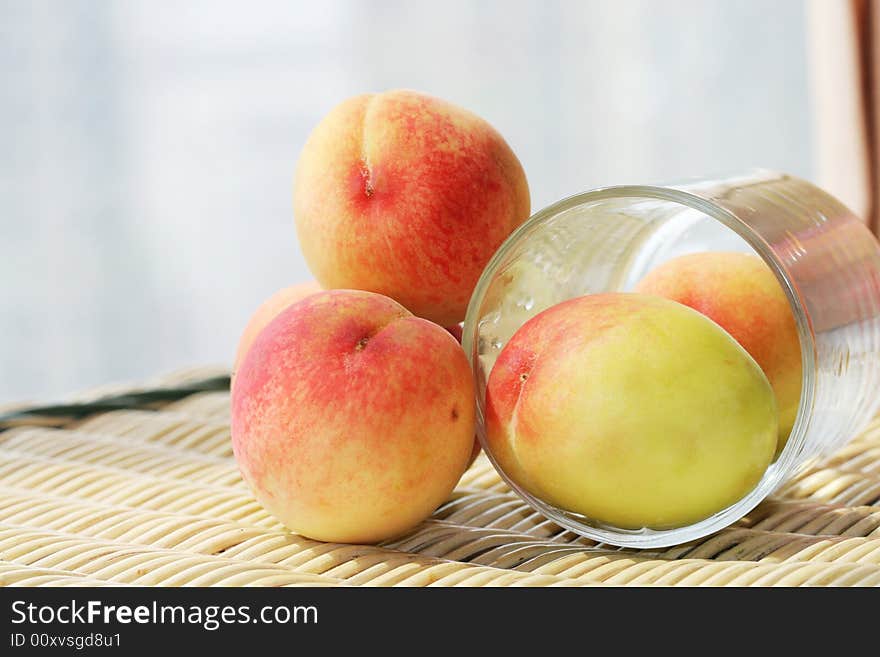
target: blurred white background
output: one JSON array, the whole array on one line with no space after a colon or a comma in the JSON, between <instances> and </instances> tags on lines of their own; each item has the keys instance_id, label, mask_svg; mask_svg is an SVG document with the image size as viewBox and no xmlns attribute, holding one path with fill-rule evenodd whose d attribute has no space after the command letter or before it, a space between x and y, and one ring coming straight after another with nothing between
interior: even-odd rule
<instances>
[{"instance_id":1,"label":"blurred white background","mask_svg":"<svg viewBox=\"0 0 880 657\"><path fill-rule=\"evenodd\" d=\"M764 166L811 178L813 171L805 50L805 9L801 0L445 1L188 1L0 0L0 245L0 401L29 398L47 399L110 381L143 378L188 365L230 362L241 328L257 305L277 288L309 278L293 230L290 183L297 156L311 128L336 102L356 93L406 86L443 97L484 116L503 133L521 160L529 177L534 211L562 197L603 184L649 183Z\"/></svg>"}]
</instances>

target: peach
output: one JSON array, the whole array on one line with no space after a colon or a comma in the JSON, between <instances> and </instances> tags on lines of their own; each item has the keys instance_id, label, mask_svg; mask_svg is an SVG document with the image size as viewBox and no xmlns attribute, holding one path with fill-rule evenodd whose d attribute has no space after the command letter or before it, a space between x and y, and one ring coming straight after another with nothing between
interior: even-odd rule
<instances>
[{"instance_id":1,"label":"peach","mask_svg":"<svg viewBox=\"0 0 880 657\"><path fill-rule=\"evenodd\" d=\"M777 411L772 390L760 367L730 335L698 312L665 298L612 292L572 299L541 312L519 328L502 350L490 374L486 396L486 425L489 448L499 465L518 484L537 497L562 508L621 528L669 528L701 520L739 500L757 484L773 457L777 432Z\"/></svg>"},{"instance_id":2,"label":"peach","mask_svg":"<svg viewBox=\"0 0 880 657\"><path fill-rule=\"evenodd\" d=\"M709 317L734 337L760 365L774 389L780 414L778 453L784 447L797 415L801 390L802 370L799 338L791 308L779 283L769 267L756 255L732 252L705 252L674 258L652 270L636 287L637 292L662 296L683 303Z\"/></svg>"},{"instance_id":3,"label":"peach","mask_svg":"<svg viewBox=\"0 0 880 657\"><path fill-rule=\"evenodd\" d=\"M399 90L353 97L334 108L313 130L302 151L294 179L294 207L297 232L302 252L314 276L326 288L352 288L378 292L393 298L414 313L446 327L463 320L468 301L485 264L508 235L530 215L529 190L522 167L505 140L486 121L451 103L412 91Z\"/></svg>"},{"instance_id":4,"label":"peach","mask_svg":"<svg viewBox=\"0 0 880 657\"><path fill-rule=\"evenodd\" d=\"M231 420L233 450L242 475L262 505L290 529L310 538L327 541L362 543L392 538L419 523L447 498L463 472L471 454L474 431L474 390L470 367L461 348L445 329L415 316L390 298L364 291L334 290L311 295L282 311L257 336L242 361L232 389Z\"/></svg>"},{"instance_id":5,"label":"peach","mask_svg":"<svg viewBox=\"0 0 880 657\"><path fill-rule=\"evenodd\" d=\"M455 324L445 328L456 339L459 344L462 342L463 330L462 324ZM474 439L474 443L471 457L467 466L470 467L479 455L481 451L481 446L478 438L475 434Z\"/></svg>"},{"instance_id":6,"label":"peach","mask_svg":"<svg viewBox=\"0 0 880 657\"><path fill-rule=\"evenodd\" d=\"M237 349L232 370L233 379L240 363L255 338L264 327L282 311L294 303L312 294L319 292L322 288L314 281L309 281L284 288L275 293L262 303L250 318L240 338Z\"/></svg>"}]
</instances>

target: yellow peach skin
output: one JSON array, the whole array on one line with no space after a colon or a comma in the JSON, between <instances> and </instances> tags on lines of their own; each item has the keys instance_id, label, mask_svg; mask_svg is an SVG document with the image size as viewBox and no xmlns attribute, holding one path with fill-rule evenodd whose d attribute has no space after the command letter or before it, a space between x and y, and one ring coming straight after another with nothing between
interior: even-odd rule
<instances>
[{"instance_id":1,"label":"yellow peach skin","mask_svg":"<svg viewBox=\"0 0 880 657\"><path fill-rule=\"evenodd\" d=\"M699 313L670 300L644 295L613 293L576 298L550 308L525 323L506 344L490 374L486 397L487 435L493 456L511 477L533 495L560 507L622 528L669 528L701 520L744 497L759 481L774 455L777 431L777 412L771 387L757 364L725 331Z\"/></svg>"},{"instance_id":2,"label":"yellow peach skin","mask_svg":"<svg viewBox=\"0 0 880 657\"><path fill-rule=\"evenodd\" d=\"M312 294L319 292L322 288L314 281L309 281L284 288L275 293L262 303L249 320L240 338L237 349L232 370L233 379L240 363L255 338L264 327L282 311L294 303Z\"/></svg>"},{"instance_id":3,"label":"yellow peach skin","mask_svg":"<svg viewBox=\"0 0 880 657\"><path fill-rule=\"evenodd\" d=\"M264 507L290 529L317 540L358 543L375 542L399 535L427 517L447 498L463 472L472 452L474 429L474 391L470 367L461 348L446 330L414 315L388 297L363 291L333 290L311 295L281 312L258 335L242 361L232 389L231 420L233 450L242 475Z\"/></svg>"},{"instance_id":4,"label":"yellow peach skin","mask_svg":"<svg viewBox=\"0 0 880 657\"><path fill-rule=\"evenodd\" d=\"M483 119L451 103L410 90L356 96L335 107L312 131L299 158L294 181L294 212L299 243L310 269L323 287L371 290L392 297L415 314L447 327L463 320L469 298L486 263L505 238L530 215L529 187L520 163L502 136Z\"/></svg>"},{"instance_id":5,"label":"yellow peach skin","mask_svg":"<svg viewBox=\"0 0 880 657\"><path fill-rule=\"evenodd\" d=\"M673 259L652 270L636 287L637 292L662 296L691 307L713 320L734 337L760 365L774 389L780 414L778 454L785 445L798 411L802 378L800 343L793 315L785 294L769 267L756 255L731 252L703 252Z\"/></svg>"}]
</instances>

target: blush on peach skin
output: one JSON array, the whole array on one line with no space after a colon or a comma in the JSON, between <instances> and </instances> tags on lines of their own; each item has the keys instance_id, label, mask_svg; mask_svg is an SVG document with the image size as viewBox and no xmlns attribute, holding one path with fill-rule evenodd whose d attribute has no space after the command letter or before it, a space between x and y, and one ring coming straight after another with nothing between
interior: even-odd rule
<instances>
[{"instance_id":1,"label":"blush on peach skin","mask_svg":"<svg viewBox=\"0 0 880 657\"><path fill-rule=\"evenodd\" d=\"M414 316L396 302L378 294L350 290L334 290L311 295L280 313L260 332L243 359L233 386L231 407L233 450L242 474L259 501L290 529L317 540L358 543L379 541L400 534L429 516L448 496L465 469L473 448L475 406L471 370L462 349L444 328Z\"/></svg>"},{"instance_id":2,"label":"blush on peach skin","mask_svg":"<svg viewBox=\"0 0 880 657\"><path fill-rule=\"evenodd\" d=\"M447 327L462 320L474 287L487 261L508 235L528 217L530 209L529 189L520 163L501 135L484 120L444 100L411 91L391 91L354 97L335 107L317 126L307 140L297 166L294 184L294 211L299 242L311 271L324 288L349 288L373 291L392 297L415 314Z\"/></svg>"},{"instance_id":3,"label":"blush on peach skin","mask_svg":"<svg viewBox=\"0 0 880 657\"><path fill-rule=\"evenodd\" d=\"M284 288L275 293L262 303L250 318L240 338L237 348L232 370L232 378L234 378L240 362L261 330L282 311L294 303L310 295L318 292L322 289L316 281L309 281Z\"/></svg>"}]
</instances>

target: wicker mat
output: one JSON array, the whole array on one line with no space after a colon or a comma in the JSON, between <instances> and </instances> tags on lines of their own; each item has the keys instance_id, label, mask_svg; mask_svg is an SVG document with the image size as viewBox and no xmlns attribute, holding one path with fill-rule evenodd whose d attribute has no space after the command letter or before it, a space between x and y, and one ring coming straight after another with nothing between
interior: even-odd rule
<instances>
[{"instance_id":1,"label":"wicker mat","mask_svg":"<svg viewBox=\"0 0 880 657\"><path fill-rule=\"evenodd\" d=\"M184 393L118 400L83 418L65 417L63 408L0 425L0 584L24 586L158 585L163 586L550 586L629 585L721 586L880 586L880 418L839 453L797 478L736 525L707 538L676 547L645 551L613 548L584 539L541 517L509 490L482 455L464 475L451 497L430 519L405 536L375 547L315 542L288 532L259 506L240 477L232 457L228 423L228 391ZM149 383L145 389L180 387L219 373L216 369L199 369ZM120 393L122 388L105 388L77 397L80 403Z\"/></svg>"}]
</instances>

